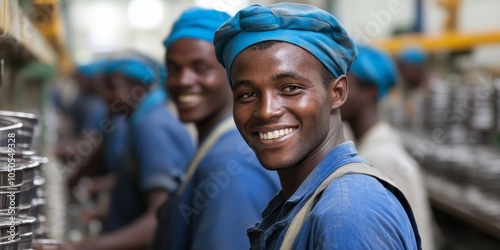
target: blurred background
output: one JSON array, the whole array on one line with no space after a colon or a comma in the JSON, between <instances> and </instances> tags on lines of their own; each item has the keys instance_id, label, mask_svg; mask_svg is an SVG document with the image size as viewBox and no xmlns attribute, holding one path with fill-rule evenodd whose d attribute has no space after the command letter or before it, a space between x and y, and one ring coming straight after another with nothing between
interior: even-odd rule
<instances>
[{"instance_id":1,"label":"blurred background","mask_svg":"<svg viewBox=\"0 0 500 250\"><path fill-rule=\"evenodd\" d=\"M380 106L384 116L401 134L407 150L418 162L422 170L443 249L500 249L500 14L500 0L305 0L300 2L315 5L334 14L357 43L375 46L388 52L397 60L408 47L418 52L411 60L417 60L425 75L430 75L439 83L422 86L409 86L402 75L397 86ZM64 106L75 100L79 87L72 76L78 66L125 53L143 54L163 65L165 49L162 43L174 21L185 8L195 5L222 10L234 15L240 8L254 3L271 4L280 1L226 0L0 0L0 110L22 112L17 117L35 113L38 129L33 132L31 150L42 156L47 156L41 173L40 191L32 205L43 208L35 216L40 224L34 238L49 240L77 240L100 231L99 223L84 229L78 224L78 212L83 202L73 202L66 187L67 164L57 159L55 149L67 136L76 122L58 109L57 104Z\"/></svg>"}]
</instances>

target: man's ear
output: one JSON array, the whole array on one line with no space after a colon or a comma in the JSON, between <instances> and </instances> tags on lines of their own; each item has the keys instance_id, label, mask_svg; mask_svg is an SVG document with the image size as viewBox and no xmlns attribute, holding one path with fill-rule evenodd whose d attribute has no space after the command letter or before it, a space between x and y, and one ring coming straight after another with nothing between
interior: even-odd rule
<instances>
[{"instance_id":1,"label":"man's ear","mask_svg":"<svg viewBox=\"0 0 500 250\"><path fill-rule=\"evenodd\" d=\"M347 77L344 75L342 75L330 83L328 87L328 97L330 100L331 106L331 110L337 109L344 104L347 98L348 94L348 90Z\"/></svg>"}]
</instances>

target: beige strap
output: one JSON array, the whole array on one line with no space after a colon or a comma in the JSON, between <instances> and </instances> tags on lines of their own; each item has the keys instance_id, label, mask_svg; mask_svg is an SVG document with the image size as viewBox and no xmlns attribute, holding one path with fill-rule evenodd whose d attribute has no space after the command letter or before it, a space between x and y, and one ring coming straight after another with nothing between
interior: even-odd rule
<instances>
[{"instance_id":1,"label":"beige strap","mask_svg":"<svg viewBox=\"0 0 500 250\"><path fill-rule=\"evenodd\" d=\"M286 232L284 239L280 248L280 250L291 250L297 236L309 213L312 209L316 201L316 197L322 193L334 180L343 176L347 174L364 174L372 176L387 183L396 187L396 185L381 173L379 170L364 163L349 163L338 168L323 181L313 194L299 211L290 224Z\"/></svg>"},{"instance_id":2,"label":"beige strap","mask_svg":"<svg viewBox=\"0 0 500 250\"><path fill-rule=\"evenodd\" d=\"M212 147L215 142L226 132L235 128L233 117L228 117L221 123L216 127L214 131L210 134L197 151L195 155L192 159L187 169L184 177L177 191L177 196L181 196L184 192L186 187L190 181L196 170L200 161L202 160L207 153Z\"/></svg>"}]
</instances>

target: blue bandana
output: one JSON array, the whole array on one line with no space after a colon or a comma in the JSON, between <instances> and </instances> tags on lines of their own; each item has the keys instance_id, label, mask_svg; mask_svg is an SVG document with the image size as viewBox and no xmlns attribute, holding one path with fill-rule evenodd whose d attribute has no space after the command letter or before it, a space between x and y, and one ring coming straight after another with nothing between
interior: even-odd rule
<instances>
[{"instance_id":1,"label":"blue bandana","mask_svg":"<svg viewBox=\"0 0 500 250\"><path fill-rule=\"evenodd\" d=\"M421 48L417 47L410 47L403 49L399 54L398 58L401 62L406 63L417 65L422 65L425 63L426 59L426 55L424 51Z\"/></svg>"},{"instance_id":2,"label":"blue bandana","mask_svg":"<svg viewBox=\"0 0 500 250\"><path fill-rule=\"evenodd\" d=\"M362 83L377 86L379 100L386 96L390 89L395 85L397 77L397 73L395 65L392 59L386 53L369 47L362 46L358 46L358 56L351 68L350 72L360 79Z\"/></svg>"},{"instance_id":3,"label":"blue bandana","mask_svg":"<svg viewBox=\"0 0 500 250\"><path fill-rule=\"evenodd\" d=\"M123 59L118 59L111 61L108 65L106 72L109 73L113 73L115 72L120 73L130 78L138 81L147 86L149 86L155 83L159 83L160 79L159 78L160 72L155 72L160 69L156 69L147 63L137 59L127 58L121 58Z\"/></svg>"},{"instance_id":4,"label":"blue bandana","mask_svg":"<svg viewBox=\"0 0 500 250\"><path fill-rule=\"evenodd\" d=\"M226 13L211 9L206 9L197 7L193 7L185 11L174 24L171 32L164 42L164 46L167 48L176 41L183 38L188 38L204 40L212 43L213 39L214 33L230 16Z\"/></svg>"},{"instance_id":5,"label":"blue bandana","mask_svg":"<svg viewBox=\"0 0 500 250\"><path fill-rule=\"evenodd\" d=\"M271 40L283 41L303 48L314 56L336 77L346 74L357 55L356 45L335 17L329 13L316 7L310 5L290 3L278 3L267 7L257 4L252 5L241 10L218 29L215 33L214 42L217 60L225 67L229 78L232 63L239 53L251 45L261 42Z\"/></svg>"},{"instance_id":6,"label":"blue bandana","mask_svg":"<svg viewBox=\"0 0 500 250\"><path fill-rule=\"evenodd\" d=\"M95 62L89 64L78 66L76 70L77 73L86 76L91 77L96 76L103 72L105 67L105 63L103 62Z\"/></svg>"}]
</instances>

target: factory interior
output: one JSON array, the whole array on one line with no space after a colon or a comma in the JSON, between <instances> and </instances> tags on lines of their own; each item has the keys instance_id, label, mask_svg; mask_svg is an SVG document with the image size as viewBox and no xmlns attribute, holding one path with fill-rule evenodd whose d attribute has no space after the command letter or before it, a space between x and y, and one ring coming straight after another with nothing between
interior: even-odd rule
<instances>
[{"instance_id":1,"label":"factory interior","mask_svg":"<svg viewBox=\"0 0 500 250\"><path fill-rule=\"evenodd\" d=\"M141 192L120 182L120 170L131 161L128 154L117 155L120 144L128 144L106 129L135 122L133 112L129 121L114 124L114 118L110 118L110 96L103 97L101 90L109 87L105 63L126 58L134 58L152 67L158 84L164 93L164 107L176 118L182 115L182 109L176 109L175 95L169 93L170 66L166 65L166 39L182 12L194 6L221 11L233 16L240 10L253 4L270 5L285 1L267 0L0 0L0 163L0 249L126 249L121 247L96 247L100 239L112 240L109 217L116 199ZM398 136L414 168L408 169L400 162L394 173L396 181L419 177L424 185L420 190L430 230L419 226L423 249L452 250L500 249L500 14L500 0L289 0L295 3L309 4L332 14L343 26L356 45L375 48L387 54L397 69L395 83L376 104L381 117ZM198 145L198 123L179 122L189 136L174 146L175 151L161 153L165 158L182 151L183 144ZM344 121L345 137L358 147L357 128ZM127 204L125 210L144 209L150 196L135 201L145 204ZM210 249L198 245L171 249ZM144 147L144 154L162 149ZM129 249L154 249L135 245ZM144 238L152 244L153 234ZM14 237L10 231L13 224L16 229ZM105 143L113 140L113 149ZM414 71L404 67L405 63L410 65Z\"/></svg>"}]
</instances>

